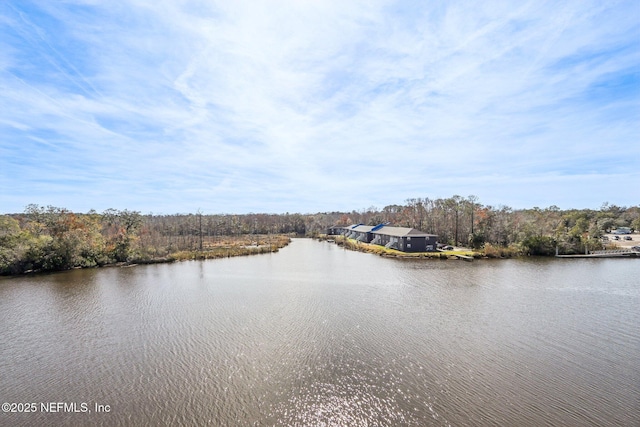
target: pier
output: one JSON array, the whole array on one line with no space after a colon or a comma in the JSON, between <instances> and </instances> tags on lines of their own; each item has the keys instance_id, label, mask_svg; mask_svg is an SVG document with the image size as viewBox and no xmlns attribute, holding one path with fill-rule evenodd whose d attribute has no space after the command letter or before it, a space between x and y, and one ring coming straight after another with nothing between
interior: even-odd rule
<instances>
[{"instance_id":1,"label":"pier","mask_svg":"<svg viewBox=\"0 0 640 427\"><path fill-rule=\"evenodd\" d=\"M626 257L640 257L640 252L633 249L617 249L613 250L606 250L592 251L586 254L568 255L556 255L557 258L603 258Z\"/></svg>"}]
</instances>

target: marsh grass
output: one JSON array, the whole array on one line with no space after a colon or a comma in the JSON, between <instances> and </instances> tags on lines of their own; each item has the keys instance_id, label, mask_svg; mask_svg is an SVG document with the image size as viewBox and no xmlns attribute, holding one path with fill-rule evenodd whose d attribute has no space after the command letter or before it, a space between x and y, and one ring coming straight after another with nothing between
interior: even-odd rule
<instances>
[{"instance_id":1,"label":"marsh grass","mask_svg":"<svg viewBox=\"0 0 640 427\"><path fill-rule=\"evenodd\" d=\"M208 241L203 244L203 250L186 250L176 251L163 258L139 259L132 262L136 263L148 263L211 259L278 252L278 250L288 245L291 241L290 237L283 235L243 235L238 237L230 236L224 236L214 242Z\"/></svg>"}]
</instances>

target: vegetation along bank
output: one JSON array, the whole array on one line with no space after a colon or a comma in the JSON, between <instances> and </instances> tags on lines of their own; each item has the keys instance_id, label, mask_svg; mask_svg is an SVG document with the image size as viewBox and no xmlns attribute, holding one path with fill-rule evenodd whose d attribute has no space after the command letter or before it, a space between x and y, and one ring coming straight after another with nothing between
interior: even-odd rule
<instances>
[{"instance_id":1,"label":"vegetation along bank","mask_svg":"<svg viewBox=\"0 0 640 427\"><path fill-rule=\"evenodd\" d=\"M640 239L635 231L640 230L640 206L622 207L605 203L598 209L576 209L562 210L555 206L545 208L515 209L505 206L482 205L476 196L463 197L453 196L445 199L416 198L380 209L374 207L348 212L326 212L311 214L185 214L161 215L143 214L136 211L110 209L103 212L75 213L60 207L30 205L21 213L0 215L0 274L18 274L31 271L52 271L127 263L169 262L177 260L214 258L276 251L288 243L291 235L315 237L325 234L328 228L337 225L361 224L375 225L387 222L399 227L409 227L437 235L441 244L469 248L470 256L503 257L530 255L554 256L557 249L560 254L583 254L587 251L619 248L621 241L603 239L610 232L624 228L630 231L633 244ZM352 243L357 250L380 251L383 256L402 256L396 252ZM455 254L440 251L437 256L448 257ZM426 258L429 254L408 255Z\"/></svg>"}]
</instances>

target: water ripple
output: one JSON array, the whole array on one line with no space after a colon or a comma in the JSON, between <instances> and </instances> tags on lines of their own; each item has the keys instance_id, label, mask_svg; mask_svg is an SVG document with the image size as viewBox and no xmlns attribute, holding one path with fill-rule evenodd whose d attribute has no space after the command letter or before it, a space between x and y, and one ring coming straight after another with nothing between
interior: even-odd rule
<instances>
[{"instance_id":1,"label":"water ripple","mask_svg":"<svg viewBox=\"0 0 640 427\"><path fill-rule=\"evenodd\" d=\"M447 261L400 261L351 252L309 240L298 240L279 253L255 257L67 273L0 281L0 392L7 401L96 401L114 406L109 419L68 414L0 417L8 425L185 425L452 426L467 425L498 426L596 426L640 425L640 314L638 310L640 266L638 262L562 262L533 259L466 263Z\"/></svg>"}]
</instances>

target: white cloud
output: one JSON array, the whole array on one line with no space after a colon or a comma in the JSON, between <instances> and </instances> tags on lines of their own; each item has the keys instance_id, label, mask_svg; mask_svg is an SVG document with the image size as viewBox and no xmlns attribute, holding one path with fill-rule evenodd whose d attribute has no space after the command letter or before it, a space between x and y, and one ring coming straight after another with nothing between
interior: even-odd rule
<instances>
[{"instance_id":1,"label":"white cloud","mask_svg":"<svg viewBox=\"0 0 640 427\"><path fill-rule=\"evenodd\" d=\"M50 203L80 210L120 207L167 213L205 208L214 212L334 210L401 202L408 197L445 197L455 194L476 194L514 206L559 204L559 197L581 206L597 207L606 199L621 204L635 204L640 194L629 191L615 201L605 192L583 190L596 179L620 185L638 170L639 101L637 69L640 64L638 5L634 2L573 2L557 3L455 2L434 6L400 2L261 1L257 2L133 1L113 3L83 1L45 2L29 8L15 1L0 9L0 32L7 48L0 56L0 133L1 175L8 188L21 188L22 196L7 193L0 209L13 212L28 203ZM551 175L559 185L542 185Z\"/></svg>"}]
</instances>

